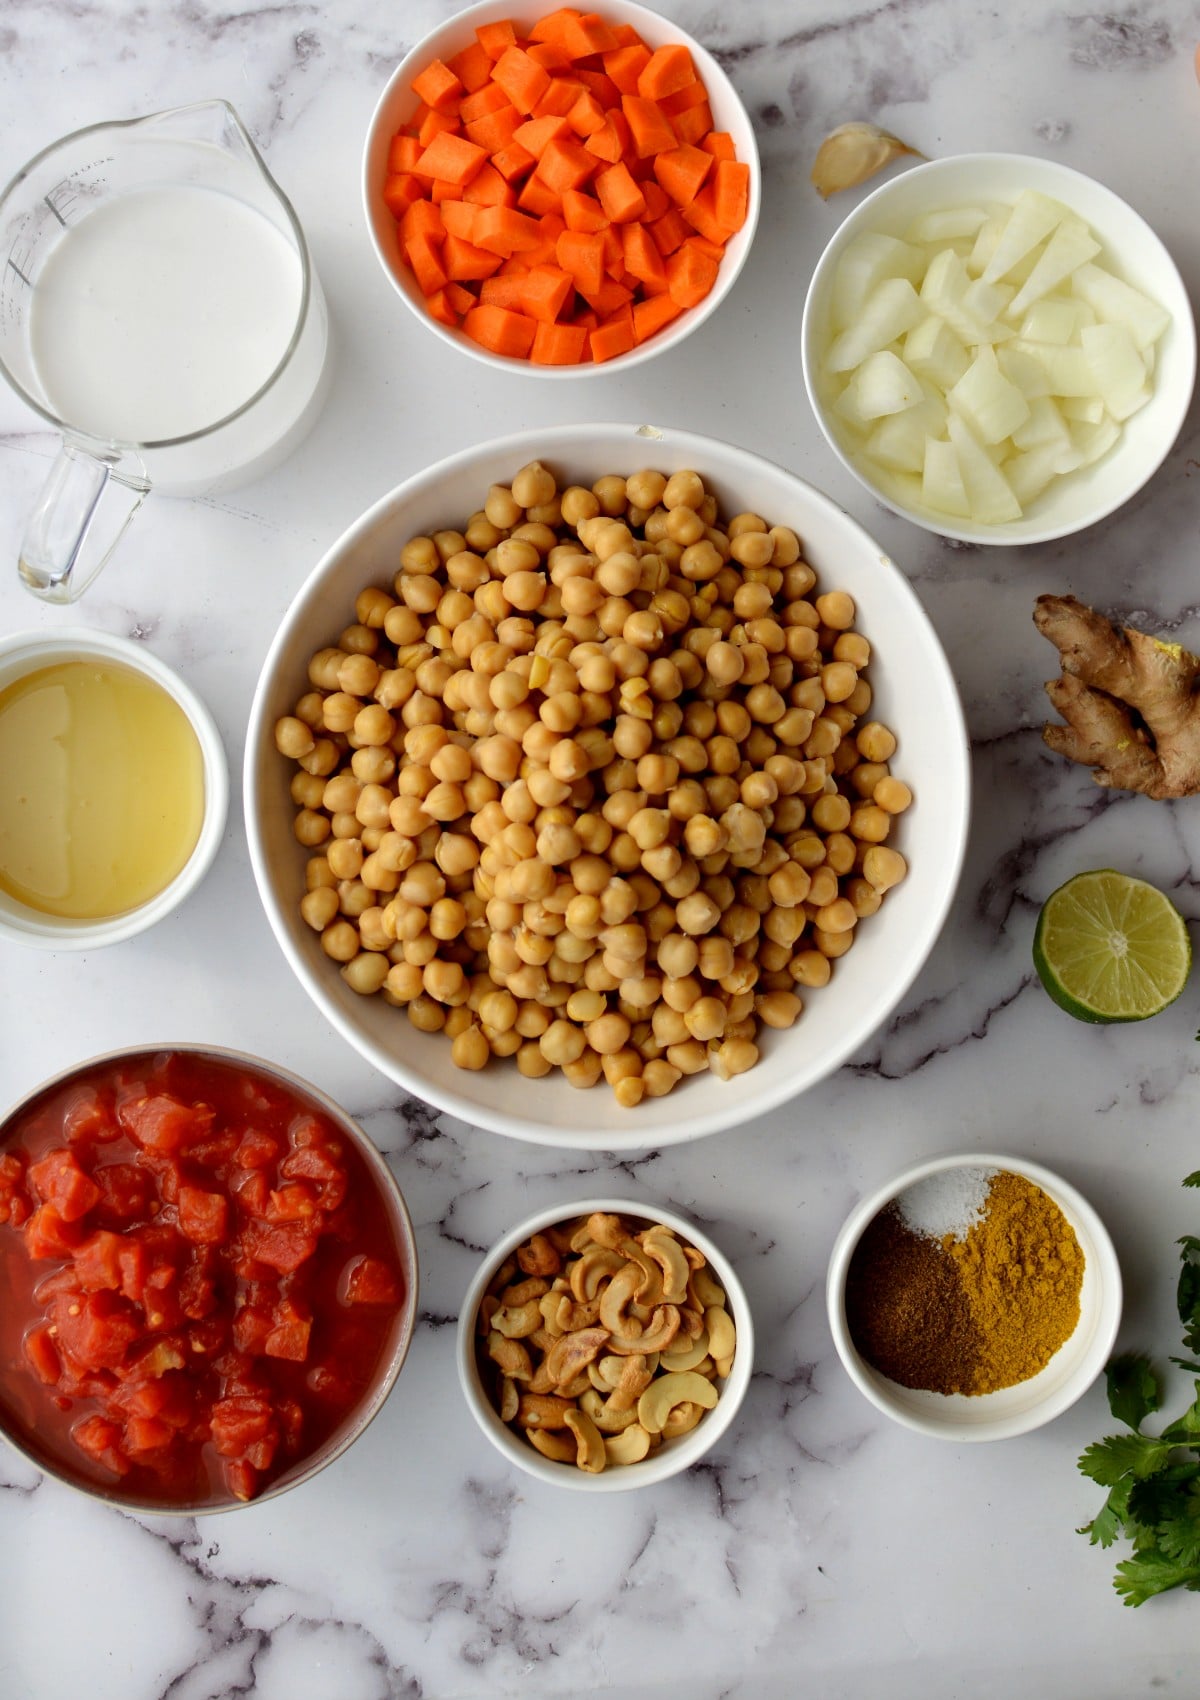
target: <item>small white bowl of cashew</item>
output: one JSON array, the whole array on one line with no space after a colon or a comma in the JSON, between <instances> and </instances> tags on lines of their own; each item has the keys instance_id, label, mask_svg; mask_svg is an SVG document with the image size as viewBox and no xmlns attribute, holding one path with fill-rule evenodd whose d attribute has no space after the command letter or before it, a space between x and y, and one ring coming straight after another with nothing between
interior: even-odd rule
<instances>
[{"instance_id":1,"label":"small white bowl of cashew","mask_svg":"<svg viewBox=\"0 0 1200 1700\"><path fill-rule=\"evenodd\" d=\"M722 1438L734 1422L748 1388L753 1366L753 1326L744 1289L730 1262L701 1229L673 1211L643 1201L604 1198L548 1207L515 1226L487 1253L464 1298L458 1326L457 1363L464 1396L482 1431L510 1463L548 1485L610 1493L653 1485L692 1466Z\"/></svg>"}]
</instances>

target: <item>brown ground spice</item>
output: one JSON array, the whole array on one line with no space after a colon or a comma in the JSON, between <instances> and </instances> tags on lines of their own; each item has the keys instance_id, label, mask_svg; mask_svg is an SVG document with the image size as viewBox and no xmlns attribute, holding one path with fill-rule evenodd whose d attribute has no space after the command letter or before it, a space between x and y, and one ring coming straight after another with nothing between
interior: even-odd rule
<instances>
[{"instance_id":1,"label":"brown ground spice","mask_svg":"<svg viewBox=\"0 0 1200 1700\"><path fill-rule=\"evenodd\" d=\"M869 1224L853 1254L847 1277L846 1308L848 1328L859 1352L878 1371L903 1386L949 1394L983 1395L1018 1383L1038 1373L1073 1332L1079 1319L1084 1256L1072 1229L1055 1204L1039 1187L1008 1171L993 1176L983 1217L959 1240L948 1234L941 1242L913 1232L892 1203Z\"/></svg>"}]
</instances>

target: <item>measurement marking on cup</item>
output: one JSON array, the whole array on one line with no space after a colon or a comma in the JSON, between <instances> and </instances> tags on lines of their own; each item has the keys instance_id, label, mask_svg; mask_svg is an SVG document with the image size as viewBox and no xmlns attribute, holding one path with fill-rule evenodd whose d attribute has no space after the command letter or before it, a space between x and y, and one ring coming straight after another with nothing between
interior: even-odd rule
<instances>
[{"instance_id":1,"label":"measurement marking on cup","mask_svg":"<svg viewBox=\"0 0 1200 1700\"><path fill-rule=\"evenodd\" d=\"M51 200L48 194L42 198L44 203L65 230L67 227L67 222L58 209Z\"/></svg>"},{"instance_id":2,"label":"measurement marking on cup","mask_svg":"<svg viewBox=\"0 0 1200 1700\"><path fill-rule=\"evenodd\" d=\"M10 254L7 261L8 267L12 269L26 286L32 289L32 285L30 280L16 263Z\"/></svg>"}]
</instances>

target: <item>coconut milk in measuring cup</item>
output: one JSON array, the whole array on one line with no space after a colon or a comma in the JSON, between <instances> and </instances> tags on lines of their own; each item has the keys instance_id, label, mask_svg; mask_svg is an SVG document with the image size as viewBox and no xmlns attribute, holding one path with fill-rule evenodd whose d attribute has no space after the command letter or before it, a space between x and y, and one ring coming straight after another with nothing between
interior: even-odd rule
<instances>
[{"instance_id":1,"label":"coconut milk in measuring cup","mask_svg":"<svg viewBox=\"0 0 1200 1700\"><path fill-rule=\"evenodd\" d=\"M105 561L148 491L194 496L230 487L272 469L295 447L315 419L327 387L328 314L300 224L229 103L211 101L129 122L97 125L61 140L29 163L0 198L0 369L21 396L62 433L62 445L29 523L19 558L20 575L33 593L57 602L75 600Z\"/></svg>"}]
</instances>

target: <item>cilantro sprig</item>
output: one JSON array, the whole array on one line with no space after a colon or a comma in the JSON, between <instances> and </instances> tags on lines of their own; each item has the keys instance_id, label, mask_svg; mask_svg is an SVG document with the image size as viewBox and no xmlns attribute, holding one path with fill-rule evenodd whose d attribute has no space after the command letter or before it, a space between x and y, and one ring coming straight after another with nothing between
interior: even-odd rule
<instances>
[{"instance_id":1,"label":"cilantro sprig","mask_svg":"<svg viewBox=\"0 0 1200 1700\"><path fill-rule=\"evenodd\" d=\"M1162 1383L1149 1357L1129 1353L1112 1359L1106 1370L1108 1401L1113 1417L1129 1430L1089 1445L1078 1461L1081 1472L1109 1492L1099 1513L1078 1531L1105 1549L1123 1537L1131 1542L1133 1554L1117 1564L1113 1585L1125 1604L1137 1607L1155 1595L1180 1587L1200 1592L1200 1379L1194 1383L1195 1398L1186 1411L1156 1435L1143 1433L1143 1424L1162 1407ZM1189 1357L1170 1360L1200 1378L1200 1257L1200 1236L1181 1237L1181 1265L1176 1304ZM1200 1187L1199 1170L1185 1178L1185 1186Z\"/></svg>"}]
</instances>

